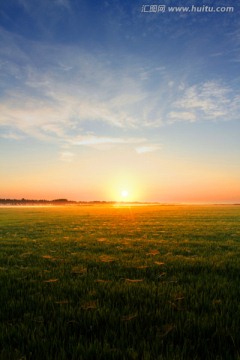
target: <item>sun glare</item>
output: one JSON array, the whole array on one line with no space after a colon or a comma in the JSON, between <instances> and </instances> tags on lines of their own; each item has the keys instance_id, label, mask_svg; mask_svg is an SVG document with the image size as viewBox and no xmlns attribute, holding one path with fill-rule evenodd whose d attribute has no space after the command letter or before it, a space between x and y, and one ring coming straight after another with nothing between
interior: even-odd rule
<instances>
[{"instance_id":1,"label":"sun glare","mask_svg":"<svg viewBox=\"0 0 240 360\"><path fill-rule=\"evenodd\" d=\"M140 201L141 197L140 187L139 180L132 175L127 174L123 175L119 174L116 174L115 178L109 179L109 183L106 187L106 198L108 198L112 201L119 202L119 203L123 202L127 202L127 203Z\"/></svg>"},{"instance_id":2,"label":"sun glare","mask_svg":"<svg viewBox=\"0 0 240 360\"><path fill-rule=\"evenodd\" d=\"M121 193L122 198L127 198L129 194L127 190L122 190Z\"/></svg>"}]
</instances>

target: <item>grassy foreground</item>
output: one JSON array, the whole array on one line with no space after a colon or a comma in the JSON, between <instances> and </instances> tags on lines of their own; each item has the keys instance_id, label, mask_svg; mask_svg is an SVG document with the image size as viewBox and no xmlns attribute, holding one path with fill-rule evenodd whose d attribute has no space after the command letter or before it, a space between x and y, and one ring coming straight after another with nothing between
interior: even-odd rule
<instances>
[{"instance_id":1,"label":"grassy foreground","mask_svg":"<svg viewBox=\"0 0 240 360\"><path fill-rule=\"evenodd\" d=\"M183 359L240 359L240 206L150 206L120 207L96 206L0 208L0 359L6 360L25 359L41 360L50 359L62 360L69 359L127 359Z\"/></svg>"}]
</instances>

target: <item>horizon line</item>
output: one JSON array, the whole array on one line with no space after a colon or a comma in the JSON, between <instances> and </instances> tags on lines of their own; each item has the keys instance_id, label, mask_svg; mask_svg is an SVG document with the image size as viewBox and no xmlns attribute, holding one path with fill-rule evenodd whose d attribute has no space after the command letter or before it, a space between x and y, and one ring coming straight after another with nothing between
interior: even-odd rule
<instances>
[{"instance_id":1,"label":"horizon line","mask_svg":"<svg viewBox=\"0 0 240 360\"><path fill-rule=\"evenodd\" d=\"M49 200L43 199L27 199L23 198L19 199L0 198L0 204L13 203L22 203L20 204L29 203L48 203L52 205L62 205L67 204L71 205L90 204L118 204L122 205L135 204L163 205L240 205L240 202L196 202L190 202L186 201L182 202L172 202L150 201L127 201L105 200L70 200L63 198Z\"/></svg>"}]
</instances>

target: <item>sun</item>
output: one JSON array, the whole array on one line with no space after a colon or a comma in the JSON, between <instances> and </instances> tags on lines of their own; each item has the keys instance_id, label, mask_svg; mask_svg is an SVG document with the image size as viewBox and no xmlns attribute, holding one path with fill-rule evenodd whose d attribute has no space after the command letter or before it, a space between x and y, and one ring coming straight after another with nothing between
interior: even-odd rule
<instances>
[{"instance_id":1,"label":"sun","mask_svg":"<svg viewBox=\"0 0 240 360\"><path fill-rule=\"evenodd\" d=\"M121 197L123 198L127 198L129 196L129 192L126 190L122 190L121 193Z\"/></svg>"},{"instance_id":2,"label":"sun","mask_svg":"<svg viewBox=\"0 0 240 360\"><path fill-rule=\"evenodd\" d=\"M105 190L106 194L106 198L109 198L111 202L112 201L118 203L129 203L138 202L140 198L140 188L139 177L138 179L132 176L128 175L123 176L123 175L116 174L113 178L110 178Z\"/></svg>"}]
</instances>

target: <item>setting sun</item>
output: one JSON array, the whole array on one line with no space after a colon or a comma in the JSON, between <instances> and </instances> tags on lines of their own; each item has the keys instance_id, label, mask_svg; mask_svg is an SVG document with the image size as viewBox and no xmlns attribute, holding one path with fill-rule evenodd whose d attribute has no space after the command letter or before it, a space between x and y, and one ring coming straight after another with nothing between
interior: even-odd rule
<instances>
[{"instance_id":1,"label":"setting sun","mask_svg":"<svg viewBox=\"0 0 240 360\"><path fill-rule=\"evenodd\" d=\"M122 202L135 202L142 201L143 197L145 194L145 184L140 179L139 181L140 176L137 177L132 171L126 171L122 171L116 172L114 176L110 177L108 182L105 187L105 193L103 193L103 197L111 201Z\"/></svg>"},{"instance_id":2,"label":"setting sun","mask_svg":"<svg viewBox=\"0 0 240 360\"><path fill-rule=\"evenodd\" d=\"M129 196L129 192L126 190L122 190L121 193L122 198L127 198Z\"/></svg>"}]
</instances>

